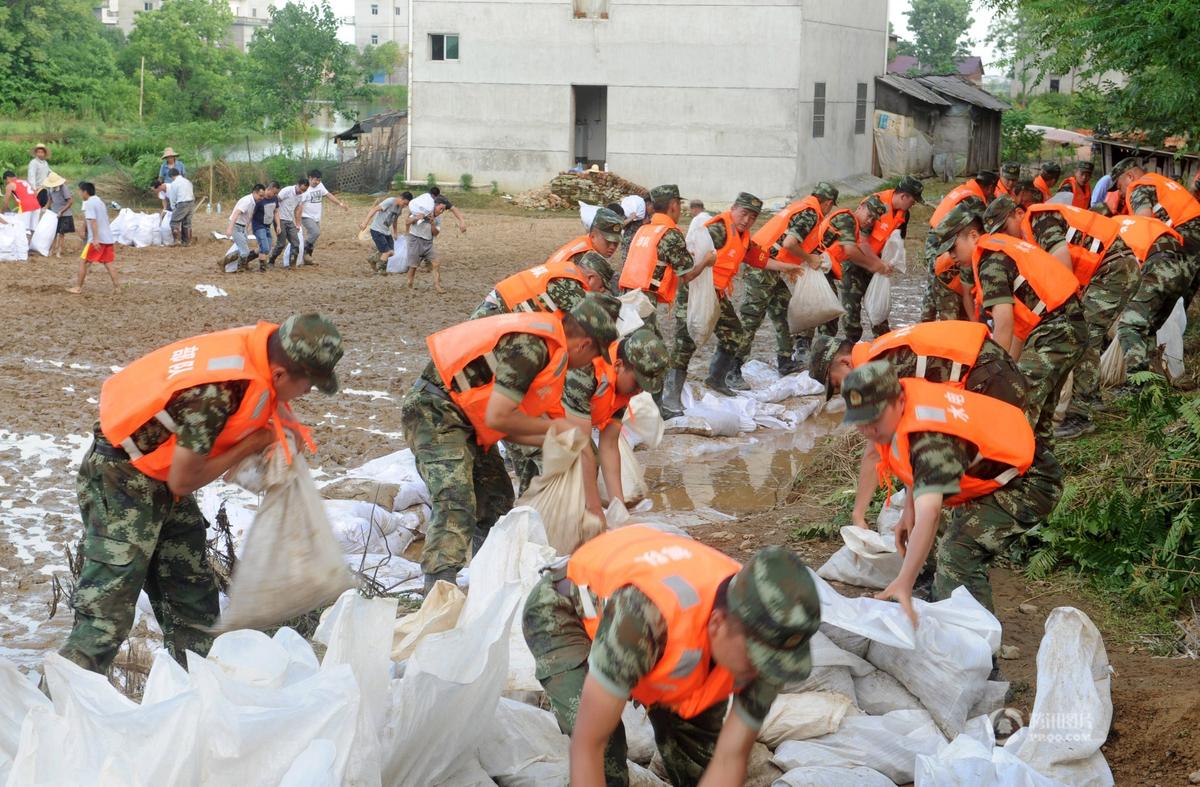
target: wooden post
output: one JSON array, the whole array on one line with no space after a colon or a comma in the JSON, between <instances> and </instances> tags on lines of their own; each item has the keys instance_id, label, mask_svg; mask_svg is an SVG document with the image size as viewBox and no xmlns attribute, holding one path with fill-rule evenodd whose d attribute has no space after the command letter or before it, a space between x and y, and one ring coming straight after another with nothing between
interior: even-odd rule
<instances>
[{"instance_id":1,"label":"wooden post","mask_svg":"<svg viewBox=\"0 0 1200 787\"><path fill-rule=\"evenodd\" d=\"M141 58L139 86L139 121L141 121L143 117L144 85L144 76L145 58L143 55Z\"/></svg>"},{"instance_id":2,"label":"wooden post","mask_svg":"<svg viewBox=\"0 0 1200 787\"><path fill-rule=\"evenodd\" d=\"M210 150L210 182L208 199L211 206L213 197L213 192L215 161L215 150Z\"/></svg>"}]
</instances>

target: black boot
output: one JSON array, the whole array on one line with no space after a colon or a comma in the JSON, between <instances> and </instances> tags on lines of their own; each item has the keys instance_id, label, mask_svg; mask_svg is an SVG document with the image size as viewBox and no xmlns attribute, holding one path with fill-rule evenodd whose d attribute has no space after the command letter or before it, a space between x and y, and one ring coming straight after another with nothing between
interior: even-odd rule
<instances>
[{"instance_id":1,"label":"black boot","mask_svg":"<svg viewBox=\"0 0 1200 787\"><path fill-rule=\"evenodd\" d=\"M424 574L423 592L426 596L433 588L434 584L438 581L445 581L456 585L457 569L450 568L441 570L432 574Z\"/></svg>"},{"instance_id":2,"label":"black boot","mask_svg":"<svg viewBox=\"0 0 1200 787\"><path fill-rule=\"evenodd\" d=\"M660 413L664 421L683 416L683 407L681 401L681 393L686 377L685 370L671 368L667 371L662 392L660 398Z\"/></svg>"},{"instance_id":3,"label":"black boot","mask_svg":"<svg viewBox=\"0 0 1200 787\"><path fill-rule=\"evenodd\" d=\"M742 360L737 358L733 358L729 372L726 377L727 383L732 390L739 391L746 391L750 390L750 386L744 379L741 372Z\"/></svg>"},{"instance_id":4,"label":"black boot","mask_svg":"<svg viewBox=\"0 0 1200 787\"><path fill-rule=\"evenodd\" d=\"M704 384L716 392L732 398L738 394L728 385L728 376L734 361L733 357L724 351L719 350L714 354L710 367L710 372Z\"/></svg>"},{"instance_id":5,"label":"black boot","mask_svg":"<svg viewBox=\"0 0 1200 787\"><path fill-rule=\"evenodd\" d=\"M804 367L790 355L777 355L777 364L778 370L781 376L786 376L792 374L799 373Z\"/></svg>"}]
</instances>

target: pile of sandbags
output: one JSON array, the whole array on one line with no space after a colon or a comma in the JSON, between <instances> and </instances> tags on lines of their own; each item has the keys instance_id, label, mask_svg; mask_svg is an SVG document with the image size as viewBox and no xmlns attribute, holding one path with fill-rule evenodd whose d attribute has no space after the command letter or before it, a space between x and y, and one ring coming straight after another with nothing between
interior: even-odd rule
<instances>
[{"instance_id":1,"label":"pile of sandbags","mask_svg":"<svg viewBox=\"0 0 1200 787\"><path fill-rule=\"evenodd\" d=\"M29 246L28 235L26 231L27 221L17 213L5 213L0 218L0 262L24 261L28 259Z\"/></svg>"},{"instance_id":2,"label":"pile of sandbags","mask_svg":"<svg viewBox=\"0 0 1200 787\"><path fill-rule=\"evenodd\" d=\"M173 241L170 225L171 212L140 213L123 207L109 225L116 243L139 248L161 245L171 245Z\"/></svg>"}]
</instances>

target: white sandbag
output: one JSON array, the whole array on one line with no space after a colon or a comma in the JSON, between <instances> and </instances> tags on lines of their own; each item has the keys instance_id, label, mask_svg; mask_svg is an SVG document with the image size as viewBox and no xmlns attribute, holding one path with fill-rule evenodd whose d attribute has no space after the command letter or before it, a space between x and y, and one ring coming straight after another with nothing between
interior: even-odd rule
<instances>
[{"instance_id":1,"label":"white sandbag","mask_svg":"<svg viewBox=\"0 0 1200 787\"><path fill-rule=\"evenodd\" d=\"M1068 376L1060 392L1060 395L1054 411L1053 419L1056 424L1061 422L1065 417L1069 408L1073 395L1073 371Z\"/></svg>"},{"instance_id":2,"label":"white sandbag","mask_svg":"<svg viewBox=\"0 0 1200 787\"><path fill-rule=\"evenodd\" d=\"M631 505L635 504L646 497L649 491L644 478L645 470L636 456L630 444L623 433L618 436L618 448L620 457L621 475L621 481L623 496L622 502ZM602 502L607 505L613 500L605 483L603 473L600 473L598 481L599 490Z\"/></svg>"},{"instance_id":3,"label":"white sandbag","mask_svg":"<svg viewBox=\"0 0 1200 787\"><path fill-rule=\"evenodd\" d=\"M964 733L934 755L921 754L916 757L915 781L916 787L1062 787L1060 782L1047 778L1003 748L989 746Z\"/></svg>"},{"instance_id":4,"label":"white sandbag","mask_svg":"<svg viewBox=\"0 0 1200 787\"><path fill-rule=\"evenodd\" d=\"M849 632L828 623L822 621L819 631L838 647L843 650L861 658L865 657L870 644L870 640L860 635Z\"/></svg>"},{"instance_id":5,"label":"white sandbag","mask_svg":"<svg viewBox=\"0 0 1200 787\"><path fill-rule=\"evenodd\" d=\"M110 230L116 243L125 243L122 238L127 228L130 218L134 214L132 210L128 208L121 208L118 212L117 216L110 221Z\"/></svg>"},{"instance_id":6,"label":"white sandbag","mask_svg":"<svg viewBox=\"0 0 1200 787\"><path fill-rule=\"evenodd\" d=\"M645 219L646 215L646 200L642 197L638 195L627 195L620 200L620 204L626 218L631 218L639 220Z\"/></svg>"},{"instance_id":7,"label":"white sandbag","mask_svg":"<svg viewBox=\"0 0 1200 787\"><path fill-rule=\"evenodd\" d=\"M547 543L559 554L569 554L585 541L599 534L603 527L600 518L587 511L584 494L584 469L581 457L582 450L591 450L591 437L575 427L561 432L547 432L543 444L543 467L541 475L535 477L524 495L515 504L519 506L527 506L537 511L546 528Z\"/></svg>"},{"instance_id":8,"label":"white sandbag","mask_svg":"<svg viewBox=\"0 0 1200 787\"><path fill-rule=\"evenodd\" d=\"M250 629L241 629L220 635L215 640L207 656L207 661L219 667L225 675L245 685L266 689L278 689L314 673L318 667L315 657L307 643L301 650L290 646L287 636L268 637L265 633ZM293 630L284 627L279 630L296 634Z\"/></svg>"},{"instance_id":9,"label":"white sandbag","mask_svg":"<svg viewBox=\"0 0 1200 787\"><path fill-rule=\"evenodd\" d=\"M1157 345L1163 347L1163 357L1168 375L1173 380L1182 376L1184 372L1184 360L1183 335L1187 326L1187 315L1184 305L1184 300L1180 298L1163 326L1157 331L1156 338Z\"/></svg>"},{"instance_id":10,"label":"white sandbag","mask_svg":"<svg viewBox=\"0 0 1200 787\"><path fill-rule=\"evenodd\" d=\"M771 787L845 787L850 784L859 787L894 787L894 782L879 772L867 767L804 766L792 769L776 780Z\"/></svg>"},{"instance_id":11,"label":"white sandbag","mask_svg":"<svg viewBox=\"0 0 1200 787\"><path fill-rule=\"evenodd\" d=\"M845 313L837 294L822 274L802 265L788 304L788 323L791 334L798 334L823 324Z\"/></svg>"},{"instance_id":12,"label":"white sandbag","mask_svg":"<svg viewBox=\"0 0 1200 787\"><path fill-rule=\"evenodd\" d=\"M846 716L838 731L822 737L803 741L784 741L776 750L772 761L786 772L801 767L820 766L850 768L863 766L876 770L897 784L910 783L913 779L916 756L920 754L934 754L947 743L929 714L922 710L903 710L889 713L883 716Z\"/></svg>"},{"instance_id":13,"label":"white sandbag","mask_svg":"<svg viewBox=\"0 0 1200 787\"><path fill-rule=\"evenodd\" d=\"M686 315L686 323L689 335L697 347L703 346L712 334L720 315L719 299L714 286L712 266L708 266L688 283L688 297Z\"/></svg>"},{"instance_id":14,"label":"white sandbag","mask_svg":"<svg viewBox=\"0 0 1200 787\"><path fill-rule=\"evenodd\" d=\"M1099 369L1099 384L1101 388L1113 388L1124 384L1126 378L1125 363L1125 355L1118 340L1115 338L1110 341L1108 346L1101 355Z\"/></svg>"},{"instance_id":15,"label":"white sandbag","mask_svg":"<svg viewBox=\"0 0 1200 787\"><path fill-rule=\"evenodd\" d=\"M294 450L290 465L277 443L267 451L265 480L266 490L235 568L229 592L230 599L215 629L220 631L271 626L330 602L353 584L342 558L342 551L331 530L322 500L314 484L303 454Z\"/></svg>"},{"instance_id":16,"label":"white sandbag","mask_svg":"<svg viewBox=\"0 0 1200 787\"><path fill-rule=\"evenodd\" d=\"M393 661L402 661L410 657L419 642L428 635L450 630L457 624L467 597L455 584L439 580L425 597L418 611L401 617L394 623L392 655Z\"/></svg>"},{"instance_id":17,"label":"white sandbag","mask_svg":"<svg viewBox=\"0 0 1200 787\"><path fill-rule=\"evenodd\" d=\"M535 509L519 506L503 517L493 526L484 543L469 565L470 587L458 624L459 628L470 625L494 605L494 599L514 589L523 601L540 578L540 570L555 559L555 550L548 544L543 522ZM534 662L518 622L510 631L506 689L510 691L541 691L541 684L536 680Z\"/></svg>"},{"instance_id":18,"label":"white sandbag","mask_svg":"<svg viewBox=\"0 0 1200 787\"><path fill-rule=\"evenodd\" d=\"M622 712L622 721L625 730L628 759L642 766L649 766L657 750L657 746L653 727L650 722L645 708L628 701Z\"/></svg>"},{"instance_id":19,"label":"white sandbag","mask_svg":"<svg viewBox=\"0 0 1200 787\"><path fill-rule=\"evenodd\" d=\"M907 257L904 239L898 229L892 232L879 255L883 261L892 265L895 270L902 273L907 272Z\"/></svg>"},{"instance_id":20,"label":"white sandbag","mask_svg":"<svg viewBox=\"0 0 1200 787\"><path fill-rule=\"evenodd\" d=\"M593 205L583 201L577 201L579 208L580 219L585 231L590 230L596 214L601 206L597 205Z\"/></svg>"},{"instance_id":21,"label":"white sandbag","mask_svg":"<svg viewBox=\"0 0 1200 787\"><path fill-rule=\"evenodd\" d=\"M398 485L392 500L391 510L401 511L418 504L430 504L429 492L416 467L415 457L410 449L406 448L371 460L346 472L343 478L322 486L322 494L327 497L336 496L328 492L332 486L348 479L364 479L384 483ZM356 495L352 498L379 502L374 496L366 497Z\"/></svg>"},{"instance_id":22,"label":"white sandbag","mask_svg":"<svg viewBox=\"0 0 1200 787\"><path fill-rule=\"evenodd\" d=\"M159 226L159 231L160 245L164 245L169 246L174 244L174 237L171 228L172 211L164 211L161 216ZM260 253L266 253L261 250Z\"/></svg>"},{"instance_id":23,"label":"white sandbag","mask_svg":"<svg viewBox=\"0 0 1200 787\"><path fill-rule=\"evenodd\" d=\"M841 648L819 630L812 635L809 642L811 662L814 667L830 667L835 666L848 668L854 677L863 676L875 671L875 667L860 657Z\"/></svg>"},{"instance_id":24,"label":"white sandbag","mask_svg":"<svg viewBox=\"0 0 1200 787\"><path fill-rule=\"evenodd\" d=\"M906 501L907 489L900 489L892 494L882 507L877 519L877 529L880 534L894 541L894 532L902 515Z\"/></svg>"},{"instance_id":25,"label":"white sandbag","mask_svg":"<svg viewBox=\"0 0 1200 787\"><path fill-rule=\"evenodd\" d=\"M756 416L758 405L756 400L743 396L729 397L719 396L703 388L689 384L684 386L681 397L685 415L702 418L708 422L717 436L733 436L743 432L754 431L757 427ZM703 392L702 396L697 398L698 392Z\"/></svg>"},{"instance_id":26,"label":"white sandbag","mask_svg":"<svg viewBox=\"0 0 1200 787\"><path fill-rule=\"evenodd\" d=\"M324 504L331 528L343 552L347 554L376 553L391 553L395 555L402 555L425 527L426 519L423 505L406 511L394 512L383 506L356 500L325 500Z\"/></svg>"},{"instance_id":27,"label":"white sandbag","mask_svg":"<svg viewBox=\"0 0 1200 787\"><path fill-rule=\"evenodd\" d=\"M393 253L387 258L385 270L387 274L398 273L406 273L410 267L408 264L408 240L407 235L401 235L394 243Z\"/></svg>"},{"instance_id":28,"label":"white sandbag","mask_svg":"<svg viewBox=\"0 0 1200 787\"><path fill-rule=\"evenodd\" d=\"M492 728L481 720L493 719L508 672L510 631L527 595L514 583L501 586L474 617L452 630L424 637L407 663L404 678L392 682L392 713L380 736L385 757L382 783L389 785L436 785L455 772L465 757L474 760L474 750Z\"/></svg>"},{"instance_id":29,"label":"white sandbag","mask_svg":"<svg viewBox=\"0 0 1200 787\"><path fill-rule=\"evenodd\" d=\"M502 696L497 707L492 729L484 738L478 750L480 765L502 787L536 787L553 784L566 784L569 780L568 736L562 734L552 713Z\"/></svg>"},{"instance_id":30,"label":"white sandbag","mask_svg":"<svg viewBox=\"0 0 1200 787\"><path fill-rule=\"evenodd\" d=\"M808 692L799 694L781 694L776 697L758 735L758 740L773 748L777 747L786 740L801 740L823 736L836 731L852 707L851 700L842 694L823 692Z\"/></svg>"},{"instance_id":31,"label":"white sandbag","mask_svg":"<svg viewBox=\"0 0 1200 787\"><path fill-rule=\"evenodd\" d=\"M14 759L16 757L21 736L22 725L27 714L36 707L49 712L51 705L50 700L7 659L0 658L0 784L5 784Z\"/></svg>"},{"instance_id":32,"label":"white sandbag","mask_svg":"<svg viewBox=\"0 0 1200 787\"><path fill-rule=\"evenodd\" d=\"M858 707L864 712L871 715L882 715L897 710L922 710L921 702L895 678L882 670L877 669L867 675L853 678Z\"/></svg>"},{"instance_id":33,"label":"white sandbag","mask_svg":"<svg viewBox=\"0 0 1200 787\"><path fill-rule=\"evenodd\" d=\"M801 373L788 375L777 379L762 388L754 388L745 394L761 403L775 403L796 397L824 395L824 385L811 377L806 370Z\"/></svg>"},{"instance_id":34,"label":"white sandbag","mask_svg":"<svg viewBox=\"0 0 1200 787\"><path fill-rule=\"evenodd\" d=\"M616 325L618 336L623 338L644 325L646 317L655 312L657 302L652 302L643 290L634 289L619 295L620 309Z\"/></svg>"},{"instance_id":35,"label":"white sandbag","mask_svg":"<svg viewBox=\"0 0 1200 787\"><path fill-rule=\"evenodd\" d=\"M845 697L857 707L857 698L854 685L854 678L849 667L838 665L829 666L813 666L808 677L803 681L785 686L784 690L789 693L800 694L811 692L821 692L837 694Z\"/></svg>"},{"instance_id":36,"label":"white sandbag","mask_svg":"<svg viewBox=\"0 0 1200 787\"><path fill-rule=\"evenodd\" d=\"M316 738L292 763L280 782L278 787L323 787L337 783L336 766L336 748L332 741Z\"/></svg>"},{"instance_id":37,"label":"white sandbag","mask_svg":"<svg viewBox=\"0 0 1200 787\"><path fill-rule=\"evenodd\" d=\"M158 214L137 213L131 219L130 237L131 245L137 248L142 248L160 244L161 240L159 233L159 219Z\"/></svg>"},{"instance_id":38,"label":"white sandbag","mask_svg":"<svg viewBox=\"0 0 1200 787\"><path fill-rule=\"evenodd\" d=\"M29 240L29 247L44 257L48 257L57 231L58 215L52 211L44 210Z\"/></svg>"},{"instance_id":39,"label":"white sandbag","mask_svg":"<svg viewBox=\"0 0 1200 787\"><path fill-rule=\"evenodd\" d=\"M1084 612L1071 607L1058 607L1051 612L1045 623L1045 633L1038 650L1036 695L1028 726L1021 729L1006 743L1005 748L1044 775L1069 784L1089 787L1112 784L1114 780L1100 749L1107 737L1112 718L1111 679L1112 672L1100 632Z\"/></svg>"},{"instance_id":40,"label":"white sandbag","mask_svg":"<svg viewBox=\"0 0 1200 787\"><path fill-rule=\"evenodd\" d=\"M991 650L983 638L965 629L945 623L935 616L923 615L918 611L920 623L916 630L916 649L898 648L876 642L868 649L867 659L878 668L892 675L921 701L949 739L956 736L964 729L970 711L982 696L991 668Z\"/></svg>"},{"instance_id":41,"label":"white sandbag","mask_svg":"<svg viewBox=\"0 0 1200 787\"><path fill-rule=\"evenodd\" d=\"M862 306L871 325L879 325L888 321L891 309L891 295L892 283L890 277L881 273L877 273L872 276L863 297Z\"/></svg>"},{"instance_id":42,"label":"white sandbag","mask_svg":"<svg viewBox=\"0 0 1200 787\"><path fill-rule=\"evenodd\" d=\"M629 787L670 787L669 783L647 768L642 766L635 762L630 761L628 764L629 774Z\"/></svg>"},{"instance_id":43,"label":"white sandbag","mask_svg":"<svg viewBox=\"0 0 1200 787\"><path fill-rule=\"evenodd\" d=\"M979 716L986 716L1004 707L1010 685L1008 681L988 681L981 698L973 707L968 715L969 719L973 719Z\"/></svg>"},{"instance_id":44,"label":"white sandbag","mask_svg":"<svg viewBox=\"0 0 1200 787\"><path fill-rule=\"evenodd\" d=\"M4 223L0 225L0 261L24 261L28 259L28 237L22 225L18 224L14 217L19 214L4 214Z\"/></svg>"},{"instance_id":45,"label":"white sandbag","mask_svg":"<svg viewBox=\"0 0 1200 787\"><path fill-rule=\"evenodd\" d=\"M642 443L651 449L659 447L664 433L664 421L651 393L643 391L631 398L627 406L622 431L633 448Z\"/></svg>"},{"instance_id":46,"label":"white sandbag","mask_svg":"<svg viewBox=\"0 0 1200 787\"><path fill-rule=\"evenodd\" d=\"M832 555L827 562L818 569L818 575L825 579L867 588L880 589L886 588L897 576L903 563L903 558L896 550L894 539L874 531L850 525L842 527L840 532L845 545Z\"/></svg>"}]
</instances>

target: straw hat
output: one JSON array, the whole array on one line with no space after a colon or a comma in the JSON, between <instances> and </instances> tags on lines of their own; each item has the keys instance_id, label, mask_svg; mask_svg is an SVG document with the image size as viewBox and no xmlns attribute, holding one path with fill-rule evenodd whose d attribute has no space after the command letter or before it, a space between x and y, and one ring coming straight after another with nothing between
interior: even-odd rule
<instances>
[{"instance_id":1,"label":"straw hat","mask_svg":"<svg viewBox=\"0 0 1200 787\"><path fill-rule=\"evenodd\" d=\"M64 185L66 181L62 176L54 172L50 172L50 173L43 182L44 187L52 189Z\"/></svg>"},{"instance_id":2,"label":"straw hat","mask_svg":"<svg viewBox=\"0 0 1200 787\"><path fill-rule=\"evenodd\" d=\"M601 171L599 166L596 164L592 164L586 171L590 173L598 173Z\"/></svg>"},{"instance_id":3,"label":"straw hat","mask_svg":"<svg viewBox=\"0 0 1200 787\"><path fill-rule=\"evenodd\" d=\"M168 146L164 150L161 157L162 159L166 159L170 157L178 157L178 155L173 149L173 148Z\"/></svg>"},{"instance_id":4,"label":"straw hat","mask_svg":"<svg viewBox=\"0 0 1200 787\"><path fill-rule=\"evenodd\" d=\"M37 143L32 149L33 154L39 149L45 150L48 157L50 151L47 146L43 143Z\"/></svg>"}]
</instances>

